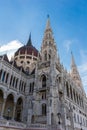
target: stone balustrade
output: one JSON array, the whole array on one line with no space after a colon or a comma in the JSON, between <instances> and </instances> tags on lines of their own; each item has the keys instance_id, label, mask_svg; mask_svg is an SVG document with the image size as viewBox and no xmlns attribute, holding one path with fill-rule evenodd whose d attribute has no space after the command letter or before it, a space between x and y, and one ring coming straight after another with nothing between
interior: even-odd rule
<instances>
[{"instance_id":1,"label":"stone balustrade","mask_svg":"<svg viewBox=\"0 0 87 130\"><path fill-rule=\"evenodd\" d=\"M0 126L8 127L19 128L26 128L26 125L25 124L20 122L21 123L14 121L7 120L3 119L0 119Z\"/></svg>"},{"instance_id":2,"label":"stone balustrade","mask_svg":"<svg viewBox=\"0 0 87 130\"><path fill-rule=\"evenodd\" d=\"M48 126L45 124L32 124L27 127L31 128L46 128Z\"/></svg>"}]
</instances>

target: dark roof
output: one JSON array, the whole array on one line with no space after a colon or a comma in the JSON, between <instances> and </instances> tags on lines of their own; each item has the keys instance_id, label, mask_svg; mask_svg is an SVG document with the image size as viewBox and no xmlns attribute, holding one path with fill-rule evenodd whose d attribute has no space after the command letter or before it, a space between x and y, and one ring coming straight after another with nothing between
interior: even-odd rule
<instances>
[{"instance_id":1,"label":"dark roof","mask_svg":"<svg viewBox=\"0 0 87 130\"><path fill-rule=\"evenodd\" d=\"M3 54L5 55L1 55L0 58L4 58L2 59L6 61L9 62L9 60L7 56L7 54Z\"/></svg>"},{"instance_id":2,"label":"dark roof","mask_svg":"<svg viewBox=\"0 0 87 130\"><path fill-rule=\"evenodd\" d=\"M21 55L22 54L25 54L26 53L30 55L32 55L33 52L33 55L37 57L38 55L38 51L32 44L31 38L31 34L30 32L29 38L27 44L21 47L15 52L15 56L19 55L19 51Z\"/></svg>"},{"instance_id":3,"label":"dark roof","mask_svg":"<svg viewBox=\"0 0 87 130\"><path fill-rule=\"evenodd\" d=\"M32 55L33 52L33 55L37 57L38 55L38 50L32 45L28 46L26 45L24 46L23 46L16 51L15 56L19 55L19 51L21 55L22 54L26 54L24 53L31 55Z\"/></svg>"}]
</instances>

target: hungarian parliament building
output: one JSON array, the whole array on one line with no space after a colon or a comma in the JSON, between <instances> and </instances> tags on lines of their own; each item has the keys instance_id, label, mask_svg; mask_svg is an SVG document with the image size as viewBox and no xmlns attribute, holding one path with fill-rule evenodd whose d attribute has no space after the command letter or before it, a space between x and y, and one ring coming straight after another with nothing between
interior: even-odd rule
<instances>
[{"instance_id":1,"label":"hungarian parliament building","mask_svg":"<svg viewBox=\"0 0 87 130\"><path fill-rule=\"evenodd\" d=\"M43 38L40 51L39 51L33 46L31 38L31 33L28 40L26 44L18 49L14 54L13 59L9 60L6 54L2 55L0 55L0 130L87 130L87 100L86 96L78 69L75 62L73 54L71 52L71 67L69 72L65 69L63 65L60 61L60 57L57 51L56 43L55 42L52 29L50 25L50 19L48 16L47 20Z\"/></svg>"}]
</instances>

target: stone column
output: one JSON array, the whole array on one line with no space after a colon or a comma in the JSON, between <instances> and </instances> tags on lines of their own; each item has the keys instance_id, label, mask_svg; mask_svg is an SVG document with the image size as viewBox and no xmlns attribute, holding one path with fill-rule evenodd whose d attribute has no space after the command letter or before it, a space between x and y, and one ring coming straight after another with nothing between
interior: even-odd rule
<instances>
[{"instance_id":1,"label":"stone column","mask_svg":"<svg viewBox=\"0 0 87 130\"><path fill-rule=\"evenodd\" d=\"M51 104L52 100L50 99L48 100L47 109L47 125L51 125L51 109L52 105L51 107L52 103Z\"/></svg>"},{"instance_id":2,"label":"stone column","mask_svg":"<svg viewBox=\"0 0 87 130\"><path fill-rule=\"evenodd\" d=\"M14 85L13 87L15 88L16 84L16 78L15 76Z\"/></svg>"},{"instance_id":3,"label":"stone column","mask_svg":"<svg viewBox=\"0 0 87 130\"><path fill-rule=\"evenodd\" d=\"M21 77L19 77L17 85L17 93L19 93L19 88Z\"/></svg>"},{"instance_id":4,"label":"stone column","mask_svg":"<svg viewBox=\"0 0 87 130\"><path fill-rule=\"evenodd\" d=\"M6 98L4 98L3 101L1 114L1 118L2 118L4 113L6 101Z\"/></svg>"},{"instance_id":5,"label":"stone column","mask_svg":"<svg viewBox=\"0 0 87 130\"><path fill-rule=\"evenodd\" d=\"M10 86L10 84L11 74L9 72L7 84L8 84L8 90Z\"/></svg>"},{"instance_id":6,"label":"stone column","mask_svg":"<svg viewBox=\"0 0 87 130\"><path fill-rule=\"evenodd\" d=\"M12 120L13 119L14 121L15 116L16 104L16 102L14 102L13 114Z\"/></svg>"},{"instance_id":7,"label":"stone column","mask_svg":"<svg viewBox=\"0 0 87 130\"><path fill-rule=\"evenodd\" d=\"M31 124L32 114L32 109L28 109L28 113L27 120L27 124L30 125Z\"/></svg>"},{"instance_id":8,"label":"stone column","mask_svg":"<svg viewBox=\"0 0 87 130\"><path fill-rule=\"evenodd\" d=\"M1 82L2 82L2 78L3 78L4 71L2 70L1 78Z\"/></svg>"},{"instance_id":9,"label":"stone column","mask_svg":"<svg viewBox=\"0 0 87 130\"><path fill-rule=\"evenodd\" d=\"M26 104L26 102L23 102L23 107L21 109L21 121L25 120L24 119L24 116ZM26 101L26 98L25 99Z\"/></svg>"},{"instance_id":10,"label":"stone column","mask_svg":"<svg viewBox=\"0 0 87 130\"><path fill-rule=\"evenodd\" d=\"M5 84L7 74L5 70L4 82Z\"/></svg>"}]
</instances>

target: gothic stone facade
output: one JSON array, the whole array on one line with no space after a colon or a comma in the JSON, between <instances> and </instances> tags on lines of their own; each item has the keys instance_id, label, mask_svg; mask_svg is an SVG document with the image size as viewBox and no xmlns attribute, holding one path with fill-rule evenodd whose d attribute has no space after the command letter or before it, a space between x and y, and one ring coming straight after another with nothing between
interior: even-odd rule
<instances>
[{"instance_id":1,"label":"gothic stone facade","mask_svg":"<svg viewBox=\"0 0 87 130\"><path fill-rule=\"evenodd\" d=\"M49 18L48 17L47 21L43 39L41 47L41 51L40 51L37 56L37 51L32 45L31 40L31 36L26 46L26 48L30 47L29 53L27 53L27 51L24 52L22 47L22 53L20 54L21 49L19 49L18 53L16 52L14 56L13 62L9 62L7 57L6 55L2 56L0 56L0 115L1 119L0 120L6 120L16 122L25 123L27 129L28 128L37 126L44 126L44 127L49 129L74 130L87 130L87 100L86 96L81 80L77 67L74 60L73 54L71 54L71 70L72 71L68 72L66 70L60 62L59 54L58 56L57 54L57 50L56 45L54 40ZM29 57L27 61L27 58L24 57ZM32 54L30 54L32 49ZM22 58L22 63L21 61Z\"/></svg>"}]
</instances>

